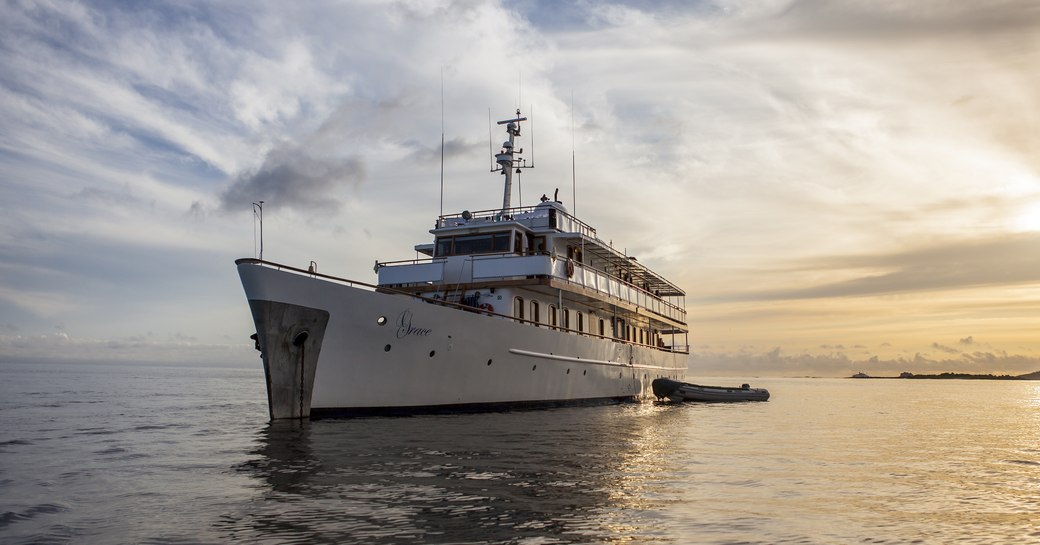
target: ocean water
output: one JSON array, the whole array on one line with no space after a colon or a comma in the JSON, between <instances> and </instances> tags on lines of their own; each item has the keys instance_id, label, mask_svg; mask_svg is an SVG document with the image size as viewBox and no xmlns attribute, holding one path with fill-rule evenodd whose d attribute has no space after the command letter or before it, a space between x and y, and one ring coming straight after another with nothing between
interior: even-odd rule
<instances>
[{"instance_id":1,"label":"ocean water","mask_svg":"<svg viewBox=\"0 0 1040 545\"><path fill-rule=\"evenodd\" d=\"M151 366L1 364L0 369L0 543L14 543L982 543L1040 543L1040 382L810 379L756 379L751 385L771 389L769 402L722 405L644 403L489 414L376 418L268 424L262 370ZM729 384L745 380L704 379L704 383Z\"/></svg>"}]
</instances>

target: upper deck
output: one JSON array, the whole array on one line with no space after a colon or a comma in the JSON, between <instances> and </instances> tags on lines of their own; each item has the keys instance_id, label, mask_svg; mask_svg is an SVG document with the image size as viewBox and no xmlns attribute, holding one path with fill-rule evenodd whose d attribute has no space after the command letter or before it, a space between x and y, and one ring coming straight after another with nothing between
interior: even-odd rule
<instances>
[{"instance_id":1,"label":"upper deck","mask_svg":"<svg viewBox=\"0 0 1040 545\"><path fill-rule=\"evenodd\" d=\"M595 229L572 215L560 203L553 201L544 201L537 206L472 212L441 216L437 219L436 228L429 231L440 239L458 233L478 237L510 230L522 235L548 235L556 244L540 247L537 236L529 237L535 243L524 246L516 244L518 238L513 235L510 247L500 246L495 248L493 238L490 252L464 252L469 254L482 253L510 253L517 254L542 253L565 256L583 263L598 264L600 269L613 272L627 282L662 297L681 297L686 295L682 289L637 261L635 257L625 255L597 237ZM416 250L431 256L444 257L449 253L440 251L442 247L435 248L430 245L419 245ZM571 251L557 252L551 250L565 250L562 245Z\"/></svg>"},{"instance_id":2,"label":"upper deck","mask_svg":"<svg viewBox=\"0 0 1040 545\"><path fill-rule=\"evenodd\" d=\"M440 216L437 220L435 229L430 232L436 234L444 230L459 229L469 229L509 222L521 225L531 230L548 230L573 233L577 233L592 239L596 239L596 230L568 213L559 203L547 200L535 206L511 208L506 210L489 210L473 212L466 211L456 214Z\"/></svg>"},{"instance_id":3,"label":"upper deck","mask_svg":"<svg viewBox=\"0 0 1040 545\"><path fill-rule=\"evenodd\" d=\"M647 323L656 322L654 329L686 330L686 314L682 299L686 295L679 287L598 237L595 229L570 214L560 201L543 195L536 206L511 207L513 176L528 167L516 140L521 134L520 124L528 119L517 110L515 118L500 121L508 137L495 157L492 172L501 174L503 181L503 205L498 209L438 216L433 230L434 242L414 246L417 252L427 255L429 259L375 263L380 286L443 298L462 297L469 290L515 287L549 296L555 294L561 307L564 292L588 308L620 310Z\"/></svg>"},{"instance_id":4,"label":"upper deck","mask_svg":"<svg viewBox=\"0 0 1040 545\"><path fill-rule=\"evenodd\" d=\"M380 286L438 291L502 285L544 285L646 311L678 327L686 324L686 311L678 302L686 294L673 283L598 238L595 229L568 213L562 205L554 201L544 201L536 206L440 216L431 232L435 237L434 243L416 246L416 250L432 258L376 263Z\"/></svg>"}]
</instances>

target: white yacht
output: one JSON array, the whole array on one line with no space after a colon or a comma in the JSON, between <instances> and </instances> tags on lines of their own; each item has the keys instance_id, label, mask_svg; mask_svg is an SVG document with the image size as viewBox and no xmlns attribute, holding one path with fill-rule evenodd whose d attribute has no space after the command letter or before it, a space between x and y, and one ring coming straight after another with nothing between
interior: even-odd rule
<instances>
[{"instance_id":1,"label":"white yacht","mask_svg":"<svg viewBox=\"0 0 1040 545\"><path fill-rule=\"evenodd\" d=\"M491 169L505 179L502 209L441 215L431 231L433 242L414 246L423 259L375 263L378 280L374 285L250 257L236 262L257 330L254 338L264 364L271 419L371 414L490 410L618 401L650 398L653 379L684 380L689 352L683 290L597 236L597 231L570 214L560 201L544 196L536 206L511 208L513 174L528 166L516 146L524 120L518 109L516 117L501 122L508 136Z\"/></svg>"}]
</instances>

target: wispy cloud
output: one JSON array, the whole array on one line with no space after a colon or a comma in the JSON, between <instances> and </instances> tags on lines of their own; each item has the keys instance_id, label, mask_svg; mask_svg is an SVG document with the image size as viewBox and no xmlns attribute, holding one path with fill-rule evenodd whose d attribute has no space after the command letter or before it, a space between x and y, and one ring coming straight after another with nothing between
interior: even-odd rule
<instances>
[{"instance_id":1,"label":"wispy cloud","mask_svg":"<svg viewBox=\"0 0 1040 545\"><path fill-rule=\"evenodd\" d=\"M358 157L336 158L317 158L310 155L307 151L294 146L288 146L270 150L259 168L254 172L240 174L232 185L220 195L221 204L224 210L247 209L250 203L265 200L282 207L310 214L328 214L336 212L342 204L338 197L346 187L356 187L365 181L365 163Z\"/></svg>"},{"instance_id":2,"label":"wispy cloud","mask_svg":"<svg viewBox=\"0 0 1040 545\"><path fill-rule=\"evenodd\" d=\"M991 2L984 5L978 4L951 2L944 0L902 1L880 3L856 1L830 2L815 0L795 0L782 7L770 21L780 23L771 27L777 31L799 36L822 37L835 41L854 40L875 43L901 39L916 42L931 36L947 36L953 38L976 38L981 34L1017 32L1027 36L1040 21L1040 9L1036 5L1010 0Z\"/></svg>"},{"instance_id":3,"label":"wispy cloud","mask_svg":"<svg viewBox=\"0 0 1040 545\"><path fill-rule=\"evenodd\" d=\"M855 364L868 342L871 334L904 351L910 341L887 333L912 330L922 355L943 346L996 354L1035 319L1039 222L1023 217L1040 205L1040 71L1040 8L1025 0L980 4L946 1L869 3L854 1L575 2L564 5L537 0L398 3L320 2L301 4L129 4L56 0L8 2L0 22L0 320L24 336L49 335L59 315L73 339L141 339L147 330L180 332L205 344L249 333L249 319L229 263L253 249L252 231L244 213L255 200L269 203L268 245L274 257L295 263L316 259L348 276L370 274L372 260L409 256L437 209L443 75L446 207L493 208L502 194L497 178L487 175L487 116L533 109L538 169L523 177L524 200L559 188L568 201L572 149L576 156L577 211L604 235L687 288L698 334L774 346L809 346L816 353L847 351ZM884 306L860 307L865 299L908 296L965 298L929 308L927 321L906 309L888 329ZM990 337L997 325L1016 334L982 347L955 339ZM807 368L845 365L825 358Z\"/></svg>"},{"instance_id":4,"label":"wispy cloud","mask_svg":"<svg viewBox=\"0 0 1040 545\"><path fill-rule=\"evenodd\" d=\"M872 376L897 376L904 371L917 374L964 373L976 373L1022 375L1040 370L1040 356L1029 354L981 351L966 353L948 349L939 349L940 355L936 357L919 352L912 355L887 358L836 351L821 353L810 353L802 351L786 351L778 347L763 351L745 348L737 351L715 351L708 349L693 350L689 372L693 377L704 376L752 377L757 376L790 376L847 377L857 372L864 372ZM956 357L948 356L956 353Z\"/></svg>"},{"instance_id":5,"label":"wispy cloud","mask_svg":"<svg viewBox=\"0 0 1040 545\"><path fill-rule=\"evenodd\" d=\"M778 270L763 269L759 274L772 277L780 276L789 278L792 285L786 288L763 291L749 290L721 294L704 300L715 301L739 301L854 297L973 288L983 286L1003 286L1040 283L1040 234L1018 234L986 239L943 241L931 246L919 247L891 253L824 257L789 263L790 267ZM826 279L841 276L853 276L848 280L828 283ZM825 280L806 287L808 277Z\"/></svg>"},{"instance_id":6,"label":"wispy cloud","mask_svg":"<svg viewBox=\"0 0 1040 545\"><path fill-rule=\"evenodd\" d=\"M201 342L194 337L180 333L166 335L148 334L107 339L73 337L63 332L34 335L22 335L0 334L0 362L79 362L102 363L150 363L228 365L239 365L252 361L257 354L248 342L234 344Z\"/></svg>"}]
</instances>

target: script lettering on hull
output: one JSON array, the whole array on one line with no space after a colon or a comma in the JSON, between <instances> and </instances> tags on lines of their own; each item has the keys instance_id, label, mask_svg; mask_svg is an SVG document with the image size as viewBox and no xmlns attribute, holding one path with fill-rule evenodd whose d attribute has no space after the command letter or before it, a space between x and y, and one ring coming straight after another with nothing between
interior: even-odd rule
<instances>
[{"instance_id":1,"label":"script lettering on hull","mask_svg":"<svg viewBox=\"0 0 1040 545\"><path fill-rule=\"evenodd\" d=\"M397 338L403 338L410 335L421 336L428 336L432 333L432 328L424 328L414 327L411 322L412 318L412 312L406 308L399 316L397 323L398 329L396 334Z\"/></svg>"}]
</instances>

